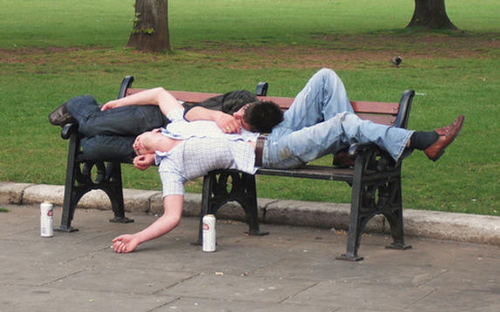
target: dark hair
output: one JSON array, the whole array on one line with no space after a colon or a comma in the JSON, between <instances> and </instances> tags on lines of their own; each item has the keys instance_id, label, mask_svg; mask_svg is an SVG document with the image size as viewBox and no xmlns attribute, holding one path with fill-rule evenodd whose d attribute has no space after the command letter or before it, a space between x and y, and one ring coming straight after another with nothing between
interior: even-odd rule
<instances>
[{"instance_id":1,"label":"dark hair","mask_svg":"<svg viewBox=\"0 0 500 312\"><path fill-rule=\"evenodd\" d=\"M277 104L271 101L259 101L250 103L248 107L245 111L243 117L246 123L251 127L251 131L267 133L271 132L273 127L280 123L283 119L283 113Z\"/></svg>"}]
</instances>

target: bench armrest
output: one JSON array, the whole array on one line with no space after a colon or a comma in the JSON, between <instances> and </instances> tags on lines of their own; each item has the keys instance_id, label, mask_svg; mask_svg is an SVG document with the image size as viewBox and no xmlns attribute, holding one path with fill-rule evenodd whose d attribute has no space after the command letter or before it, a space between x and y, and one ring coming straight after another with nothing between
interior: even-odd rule
<instances>
[{"instance_id":1,"label":"bench armrest","mask_svg":"<svg viewBox=\"0 0 500 312\"><path fill-rule=\"evenodd\" d=\"M394 126L407 129L408 124L409 115L410 111L412 102L415 94L415 90L405 90L400 101L400 105L397 117L395 123L394 121Z\"/></svg>"},{"instance_id":2,"label":"bench armrest","mask_svg":"<svg viewBox=\"0 0 500 312\"><path fill-rule=\"evenodd\" d=\"M127 89L131 88L132 84L134 81L134 77L132 76L126 76L122 81L117 99L118 99L122 98L126 96Z\"/></svg>"},{"instance_id":3,"label":"bench armrest","mask_svg":"<svg viewBox=\"0 0 500 312\"><path fill-rule=\"evenodd\" d=\"M255 96L266 96L267 94L268 89L269 85L267 82L259 82L256 88Z\"/></svg>"},{"instance_id":4,"label":"bench armrest","mask_svg":"<svg viewBox=\"0 0 500 312\"><path fill-rule=\"evenodd\" d=\"M61 130L61 138L66 140L69 139L72 133L76 133L78 130L78 124L74 123L69 123L65 125L64 125Z\"/></svg>"}]
</instances>

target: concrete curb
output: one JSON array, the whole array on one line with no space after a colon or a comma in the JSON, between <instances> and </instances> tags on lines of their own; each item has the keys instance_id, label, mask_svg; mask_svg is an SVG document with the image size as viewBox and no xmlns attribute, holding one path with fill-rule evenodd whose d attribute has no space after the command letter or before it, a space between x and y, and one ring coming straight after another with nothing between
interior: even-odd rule
<instances>
[{"instance_id":1,"label":"concrete curb","mask_svg":"<svg viewBox=\"0 0 500 312\"><path fill-rule=\"evenodd\" d=\"M404 209L405 235L430 238L500 245L500 217L488 216ZM259 199L258 202L260 218L264 224L281 224L285 225L330 228L337 230L347 230L349 226L349 204L342 204L281 200ZM37 204L45 201L50 202L57 206L62 206L63 202L64 186L54 185L44 185L20 183L6 183L0 182L0 203L19 204ZM126 211L159 214L163 213L162 192L155 191L124 189L124 198ZM101 191L91 191L80 200L78 207L94 209L111 209L111 204L105 193ZM185 199L184 216L198 217L200 212L201 194L186 194ZM218 218L243 221L245 216L242 208L237 204L228 203L218 213ZM389 226L382 216L376 216L367 224L366 232L382 232L389 233Z\"/></svg>"}]
</instances>

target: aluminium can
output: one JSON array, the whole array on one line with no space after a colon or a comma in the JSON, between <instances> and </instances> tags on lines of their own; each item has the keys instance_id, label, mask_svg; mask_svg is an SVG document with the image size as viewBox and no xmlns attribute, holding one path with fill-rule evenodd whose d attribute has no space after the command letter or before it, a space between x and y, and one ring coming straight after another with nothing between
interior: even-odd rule
<instances>
[{"instance_id":1,"label":"aluminium can","mask_svg":"<svg viewBox=\"0 0 500 312\"><path fill-rule=\"evenodd\" d=\"M43 202L40 206L40 233L41 237L52 237L53 235L53 204L51 203Z\"/></svg>"},{"instance_id":2,"label":"aluminium can","mask_svg":"<svg viewBox=\"0 0 500 312\"><path fill-rule=\"evenodd\" d=\"M204 216L202 222L203 223L202 250L205 252L215 252L216 248L216 231L215 227L216 223L216 219L214 215L213 214L209 214Z\"/></svg>"}]
</instances>

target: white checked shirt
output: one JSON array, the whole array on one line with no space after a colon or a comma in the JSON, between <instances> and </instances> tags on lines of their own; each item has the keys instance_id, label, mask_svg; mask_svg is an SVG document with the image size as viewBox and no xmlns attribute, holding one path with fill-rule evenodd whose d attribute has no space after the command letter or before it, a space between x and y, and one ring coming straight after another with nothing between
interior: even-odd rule
<instances>
[{"instance_id":1,"label":"white checked shirt","mask_svg":"<svg viewBox=\"0 0 500 312\"><path fill-rule=\"evenodd\" d=\"M256 141L258 134L242 130L242 134L224 134L213 121L200 121L188 122L183 119L183 110L179 109L171 112L167 117L171 122L162 132L165 136L182 141L169 152L156 152L156 163L159 167L159 171L163 186L163 195L184 195L184 183L188 181L205 175L210 171L217 169L234 169L251 174L256 173L255 162L255 149L247 141Z\"/></svg>"}]
</instances>

